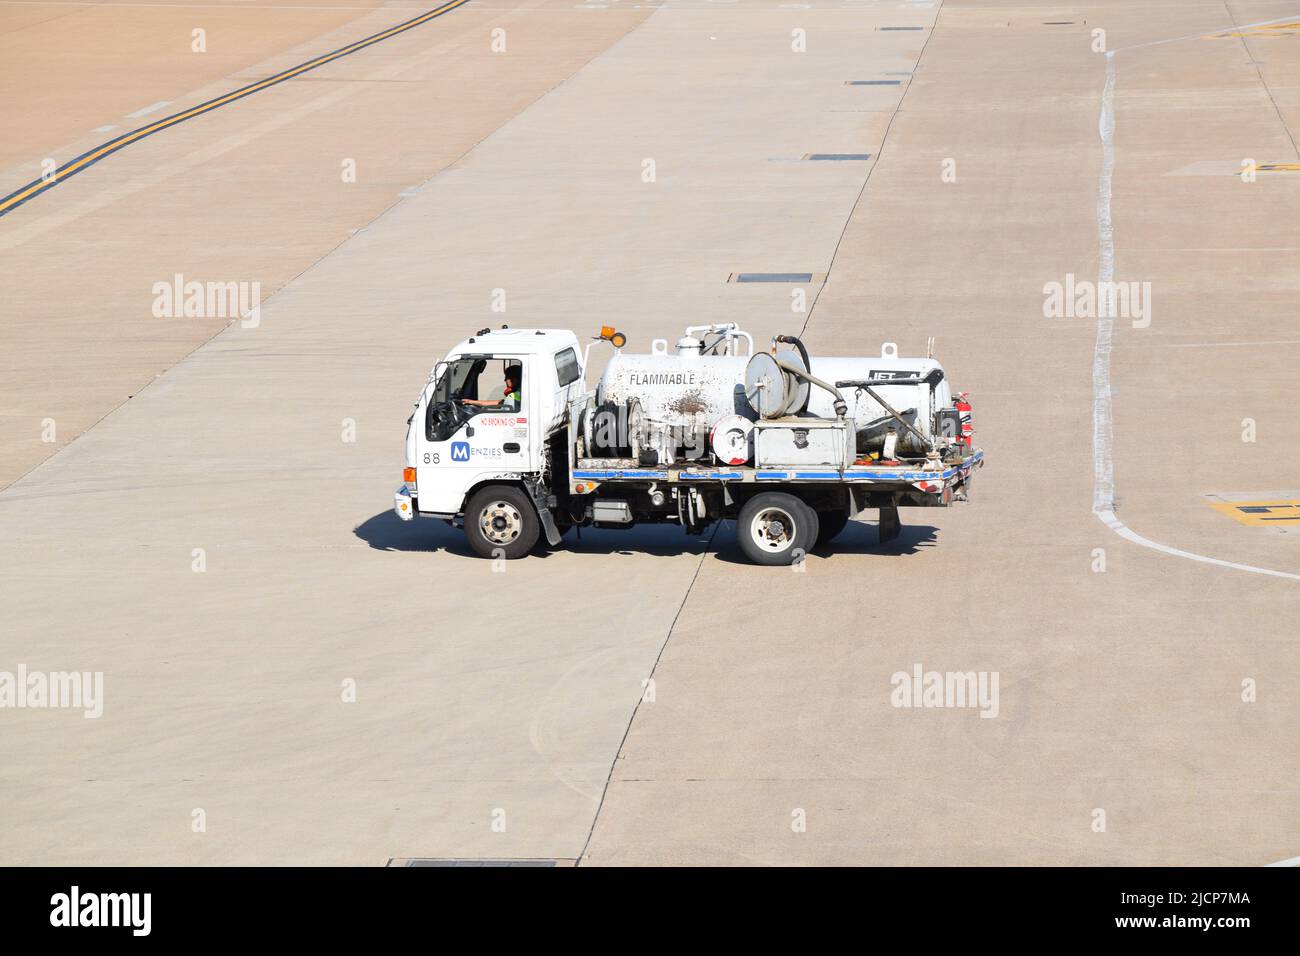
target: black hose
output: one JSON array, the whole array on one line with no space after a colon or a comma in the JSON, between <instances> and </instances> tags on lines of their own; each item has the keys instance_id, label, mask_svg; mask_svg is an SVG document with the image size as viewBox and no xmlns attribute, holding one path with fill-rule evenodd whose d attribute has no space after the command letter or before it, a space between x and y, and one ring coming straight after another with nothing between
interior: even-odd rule
<instances>
[{"instance_id":1,"label":"black hose","mask_svg":"<svg viewBox=\"0 0 1300 956\"><path fill-rule=\"evenodd\" d=\"M800 354L805 370L811 374L811 367L810 356L805 346L798 337L791 335L776 335L775 341L787 344L793 344ZM791 411L791 413L797 415L801 414L806 411L812 394L810 392L800 409Z\"/></svg>"}]
</instances>

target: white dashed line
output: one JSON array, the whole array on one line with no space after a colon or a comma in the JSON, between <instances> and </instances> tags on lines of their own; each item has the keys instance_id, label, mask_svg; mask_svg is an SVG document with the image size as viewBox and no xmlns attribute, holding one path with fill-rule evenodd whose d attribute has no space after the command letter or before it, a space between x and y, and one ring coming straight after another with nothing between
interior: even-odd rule
<instances>
[{"instance_id":1,"label":"white dashed line","mask_svg":"<svg viewBox=\"0 0 1300 956\"><path fill-rule=\"evenodd\" d=\"M139 118L169 105L171 101L160 101L149 105L132 113L126 114L126 118Z\"/></svg>"}]
</instances>

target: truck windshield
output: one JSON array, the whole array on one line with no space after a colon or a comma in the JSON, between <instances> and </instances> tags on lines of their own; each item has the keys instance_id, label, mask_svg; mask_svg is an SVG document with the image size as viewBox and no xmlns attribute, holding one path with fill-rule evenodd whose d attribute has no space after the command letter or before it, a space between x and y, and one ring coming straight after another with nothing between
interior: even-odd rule
<instances>
[{"instance_id":1,"label":"truck windshield","mask_svg":"<svg viewBox=\"0 0 1300 956\"><path fill-rule=\"evenodd\" d=\"M449 400L478 399L478 384L481 373L487 366L487 359L462 358L451 361L438 383L434 396L435 401L441 402Z\"/></svg>"}]
</instances>

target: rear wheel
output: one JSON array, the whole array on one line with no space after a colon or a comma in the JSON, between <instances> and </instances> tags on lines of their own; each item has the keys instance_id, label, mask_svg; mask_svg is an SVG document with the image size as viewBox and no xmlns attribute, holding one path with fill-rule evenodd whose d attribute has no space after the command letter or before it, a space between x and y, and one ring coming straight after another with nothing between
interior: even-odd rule
<instances>
[{"instance_id":1,"label":"rear wheel","mask_svg":"<svg viewBox=\"0 0 1300 956\"><path fill-rule=\"evenodd\" d=\"M818 511L819 527L816 543L816 548L828 544L842 532L848 523L849 517L846 510Z\"/></svg>"},{"instance_id":2,"label":"rear wheel","mask_svg":"<svg viewBox=\"0 0 1300 956\"><path fill-rule=\"evenodd\" d=\"M471 549L480 557L514 559L524 556L533 548L539 538L540 522L534 504L523 491L513 486L497 485L483 488L472 497L465 511L465 533Z\"/></svg>"},{"instance_id":3,"label":"rear wheel","mask_svg":"<svg viewBox=\"0 0 1300 956\"><path fill-rule=\"evenodd\" d=\"M746 557L757 564L771 566L790 565L803 556L816 543L818 532L818 517L815 511L795 496L778 492L765 492L753 497L741 507L737 520L737 534L739 546Z\"/></svg>"}]
</instances>

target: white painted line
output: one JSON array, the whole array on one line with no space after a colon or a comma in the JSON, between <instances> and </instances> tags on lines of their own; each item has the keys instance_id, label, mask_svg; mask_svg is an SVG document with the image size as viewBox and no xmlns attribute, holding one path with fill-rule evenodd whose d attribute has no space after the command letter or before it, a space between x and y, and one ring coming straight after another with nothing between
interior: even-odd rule
<instances>
[{"instance_id":1,"label":"white painted line","mask_svg":"<svg viewBox=\"0 0 1300 956\"><path fill-rule=\"evenodd\" d=\"M92 132L101 133L105 133L113 130L117 128L116 125L109 124L111 125L106 125L95 128Z\"/></svg>"},{"instance_id":2,"label":"white painted line","mask_svg":"<svg viewBox=\"0 0 1300 956\"><path fill-rule=\"evenodd\" d=\"M1113 513L1114 495L1112 450L1113 438L1112 395L1110 383L1110 363L1113 330L1112 301L1103 295L1098 315L1093 367L1093 401L1094 513ZM1106 71L1098 128L1103 150L1103 161L1099 181L1096 213L1099 239L1099 281L1107 284L1101 288L1108 288L1114 274L1114 243L1111 216L1111 193L1114 164L1114 118L1113 95L1116 77L1113 51L1106 55Z\"/></svg>"},{"instance_id":3,"label":"white painted line","mask_svg":"<svg viewBox=\"0 0 1300 956\"><path fill-rule=\"evenodd\" d=\"M1165 347L1184 348L1246 347L1286 345L1300 345L1300 340L1272 340L1270 341L1246 341L1224 342L1184 343L1165 343Z\"/></svg>"},{"instance_id":4,"label":"white painted line","mask_svg":"<svg viewBox=\"0 0 1300 956\"><path fill-rule=\"evenodd\" d=\"M1151 541L1134 532L1115 516L1114 511L1097 512L1099 519L1121 537L1132 542L1159 552L1199 562L1227 568L1287 579L1300 581L1300 574L1280 571L1231 562L1185 551Z\"/></svg>"},{"instance_id":5,"label":"white painted line","mask_svg":"<svg viewBox=\"0 0 1300 956\"><path fill-rule=\"evenodd\" d=\"M1271 867L1291 867L1300 866L1300 856L1299 856L1265 865Z\"/></svg>"},{"instance_id":6,"label":"white painted line","mask_svg":"<svg viewBox=\"0 0 1300 956\"><path fill-rule=\"evenodd\" d=\"M158 110L170 104L171 101L159 101L134 112L125 115L128 118L138 118Z\"/></svg>"},{"instance_id":7,"label":"white painted line","mask_svg":"<svg viewBox=\"0 0 1300 956\"><path fill-rule=\"evenodd\" d=\"M1114 513L1113 438L1113 417L1110 372L1113 327L1112 302L1100 296L1093 366L1093 402L1094 512L1100 521L1122 538L1152 550L1202 563L1264 575L1300 581L1299 574L1246 565L1193 553L1151 541L1128 528ZM1099 242L1099 282L1113 282L1115 253L1111 209L1115 121L1113 99L1116 77L1114 51L1106 53L1106 72L1098 124L1103 153L1096 212Z\"/></svg>"}]
</instances>

